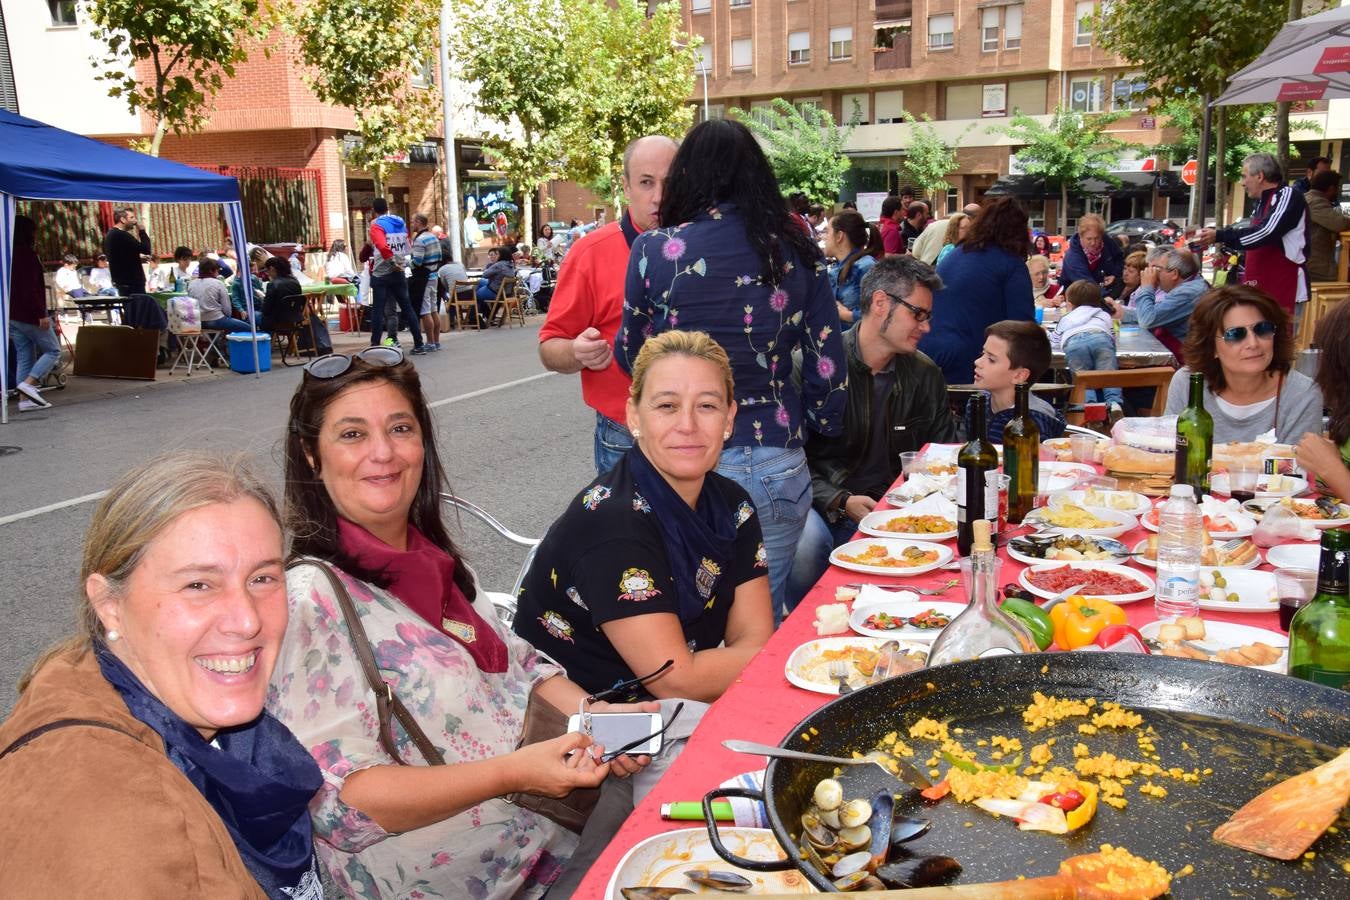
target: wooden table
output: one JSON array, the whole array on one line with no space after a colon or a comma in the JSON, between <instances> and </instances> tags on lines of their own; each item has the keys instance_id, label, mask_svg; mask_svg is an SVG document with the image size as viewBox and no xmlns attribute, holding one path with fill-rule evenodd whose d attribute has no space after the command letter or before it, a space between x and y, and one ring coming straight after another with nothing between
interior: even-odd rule
<instances>
[{"instance_id":1,"label":"wooden table","mask_svg":"<svg viewBox=\"0 0 1350 900\"><path fill-rule=\"evenodd\" d=\"M1170 350L1148 330L1138 326L1123 325L1118 333L1116 351L1118 368L1123 369L1159 366L1176 366L1178 362ZM1058 370L1067 368L1065 357L1061 350L1053 350L1051 367Z\"/></svg>"},{"instance_id":2,"label":"wooden table","mask_svg":"<svg viewBox=\"0 0 1350 900\"><path fill-rule=\"evenodd\" d=\"M721 698L708 710L684 751L644 801L636 808L573 895L580 900L608 900L604 890L623 855L642 840L663 832L696 826L700 823L668 821L660 817L661 803L701 800L704 794L724 781L759 766L758 758L734 753L721 746L722 739L737 738L777 744L792 727L832 698L791 686L784 677L785 662L796 647L818 637L812 624L817 606L833 602L837 585L858 581L890 585L939 586L954 575L951 571L941 570L914 577L861 576L832 566ZM1278 630L1278 613L1234 613L1203 611L1207 621L1225 621ZM1146 600L1123 605L1131 625L1138 627L1155 620L1153 603ZM1000 584L1016 581L1024 565L1007 557L1006 550L1001 550ZM1118 539L1130 546L1148 535L1141 526ZM936 599L965 600L959 587ZM884 500L877 508L888 507Z\"/></svg>"}]
</instances>

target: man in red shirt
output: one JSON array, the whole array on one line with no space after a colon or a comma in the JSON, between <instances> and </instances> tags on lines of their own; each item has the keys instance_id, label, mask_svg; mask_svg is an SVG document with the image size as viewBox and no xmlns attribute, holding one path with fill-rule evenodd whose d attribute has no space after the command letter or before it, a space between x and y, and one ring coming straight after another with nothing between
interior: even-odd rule
<instances>
[{"instance_id":1,"label":"man in red shirt","mask_svg":"<svg viewBox=\"0 0 1350 900\"><path fill-rule=\"evenodd\" d=\"M613 362L613 343L621 322L629 248L639 233L655 226L669 166L679 145L666 136L648 136L632 142L625 150L622 183L628 207L619 222L604 225L579 241L569 250L560 269L554 295L539 336L541 361L547 369L565 374L580 372L584 401L596 411L594 455L597 473L607 472L632 445L631 436L623 423L631 378Z\"/></svg>"},{"instance_id":2,"label":"man in red shirt","mask_svg":"<svg viewBox=\"0 0 1350 900\"><path fill-rule=\"evenodd\" d=\"M886 254L899 254L905 252L905 242L903 238L900 225L904 215L904 208L900 197L888 196L883 201L878 225L882 239L883 249Z\"/></svg>"}]
</instances>

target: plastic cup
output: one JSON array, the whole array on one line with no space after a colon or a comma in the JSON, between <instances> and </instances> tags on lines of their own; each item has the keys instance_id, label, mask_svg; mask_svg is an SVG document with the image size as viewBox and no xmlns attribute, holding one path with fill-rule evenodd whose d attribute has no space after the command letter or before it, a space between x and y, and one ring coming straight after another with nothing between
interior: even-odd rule
<instances>
[{"instance_id":1,"label":"plastic cup","mask_svg":"<svg viewBox=\"0 0 1350 900\"><path fill-rule=\"evenodd\" d=\"M1244 502L1253 498L1257 490L1259 478L1263 466L1257 461L1249 459L1244 459L1233 462L1228 468L1229 495Z\"/></svg>"},{"instance_id":2,"label":"plastic cup","mask_svg":"<svg viewBox=\"0 0 1350 900\"><path fill-rule=\"evenodd\" d=\"M1290 624L1298 609L1307 604L1315 594L1317 589L1317 572L1311 569L1291 568L1282 568L1275 571L1277 594L1280 603L1279 618L1281 629L1287 632Z\"/></svg>"},{"instance_id":3,"label":"plastic cup","mask_svg":"<svg viewBox=\"0 0 1350 900\"><path fill-rule=\"evenodd\" d=\"M917 470L921 459L922 451L907 451L900 454L902 473L907 477Z\"/></svg>"},{"instance_id":4,"label":"plastic cup","mask_svg":"<svg viewBox=\"0 0 1350 900\"><path fill-rule=\"evenodd\" d=\"M1096 448L1098 440L1097 436L1078 434L1074 433L1069 438L1069 444L1072 457L1074 462L1091 464L1095 462Z\"/></svg>"},{"instance_id":5,"label":"plastic cup","mask_svg":"<svg viewBox=\"0 0 1350 900\"><path fill-rule=\"evenodd\" d=\"M1011 476L995 472L990 472L985 475L991 485L993 479L997 479L998 492L997 519L992 530L996 533L1006 530L1009 504L1009 495Z\"/></svg>"}]
</instances>

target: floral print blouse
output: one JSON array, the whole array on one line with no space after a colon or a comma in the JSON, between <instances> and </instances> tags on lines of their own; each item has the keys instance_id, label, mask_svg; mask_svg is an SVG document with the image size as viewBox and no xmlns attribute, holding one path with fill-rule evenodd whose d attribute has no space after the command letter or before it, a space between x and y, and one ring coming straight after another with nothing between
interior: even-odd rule
<instances>
[{"instance_id":1,"label":"floral print blouse","mask_svg":"<svg viewBox=\"0 0 1350 900\"><path fill-rule=\"evenodd\" d=\"M332 587L315 565L300 565L287 573L290 622L268 693L267 708L294 732L320 764L325 783L310 805L317 853L344 896L369 898L501 898L542 896L576 846L576 836L555 823L499 799L492 799L441 822L394 835L338 796L350 773L372 766L395 764L379 743L377 707L358 661ZM481 591L473 604L510 649L507 672L489 675L479 671L463 647L424 621L385 591L338 571L366 630L382 674L450 765L503 755L516 749L530 692L535 684L563 671L500 623ZM396 720L393 727L401 758L414 766L426 763Z\"/></svg>"},{"instance_id":2,"label":"floral print blouse","mask_svg":"<svg viewBox=\"0 0 1350 900\"><path fill-rule=\"evenodd\" d=\"M797 448L804 444L803 425L826 436L840 433L846 399L847 365L834 296L823 260L804 266L792 254L776 287L761 278L759 257L748 239L743 218L732 204L722 204L677 227L659 229L641 234L631 247L622 324L616 339L616 362L629 372L645 339L672 329L707 331L727 352L732 364L738 408L733 434L725 447L755 446ZM793 352L800 348L802 363L800 391L793 378Z\"/></svg>"}]
</instances>

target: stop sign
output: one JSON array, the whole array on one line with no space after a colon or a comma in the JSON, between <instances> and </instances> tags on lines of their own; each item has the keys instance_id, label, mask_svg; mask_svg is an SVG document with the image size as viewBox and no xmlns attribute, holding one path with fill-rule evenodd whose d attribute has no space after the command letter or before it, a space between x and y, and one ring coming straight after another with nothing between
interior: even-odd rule
<instances>
[{"instance_id":1,"label":"stop sign","mask_svg":"<svg viewBox=\"0 0 1350 900\"><path fill-rule=\"evenodd\" d=\"M1189 186L1195 186L1198 175L1198 160L1192 159L1185 163L1181 171L1181 179L1183 183Z\"/></svg>"}]
</instances>

